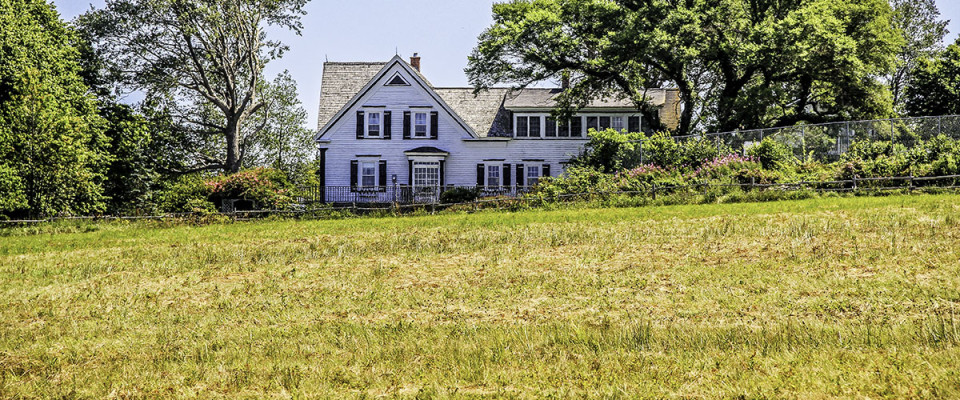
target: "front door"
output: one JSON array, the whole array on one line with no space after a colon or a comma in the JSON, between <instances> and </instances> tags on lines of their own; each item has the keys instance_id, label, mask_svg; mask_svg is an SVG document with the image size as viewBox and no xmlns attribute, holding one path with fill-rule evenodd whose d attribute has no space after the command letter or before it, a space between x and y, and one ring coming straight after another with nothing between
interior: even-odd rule
<instances>
[{"instance_id":1,"label":"front door","mask_svg":"<svg viewBox=\"0 0 960 400\"><path fill-rule=\"evenodd\" d=\"M413 187L414 201L418 203L433 203L438 201L440 189L440 163L437 161L415 161L413 164Z\"/></svg>"}]
</instances>

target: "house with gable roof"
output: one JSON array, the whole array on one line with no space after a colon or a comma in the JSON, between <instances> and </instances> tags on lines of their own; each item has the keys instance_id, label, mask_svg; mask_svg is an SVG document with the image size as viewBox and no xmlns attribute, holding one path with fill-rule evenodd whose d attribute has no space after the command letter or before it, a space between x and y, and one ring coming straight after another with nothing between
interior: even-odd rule
<instances>
[{"instance_id":1,"label":"house with gable roof","mask_svg":"<svg viewBox=\"0 0 960 400\"><path fill-rule=\"evenodd\" d=\"M420 72L420 58L415 55L409 63L397 56L385 63L325 62L323 71L316 140L320 153L319 179L327 202L354 202L435 201L440 192L449 187L479 187L487 194L512 194L534 185L540 178L560 174L570 159L581 153L587 141L587 130L609 128L633 131L649 131L650 120L654 118L667 127L676 126L679 100L676 90L648 89L648 100L660 110L655 116L645 115L629 100L600 99L590 103L567 121L556 121L550 114L556 105L554 99L563 89L530 88L526 89L494 88L474 94L474 88L446 88L433 86Z\"/></svg>"}]
</instances>

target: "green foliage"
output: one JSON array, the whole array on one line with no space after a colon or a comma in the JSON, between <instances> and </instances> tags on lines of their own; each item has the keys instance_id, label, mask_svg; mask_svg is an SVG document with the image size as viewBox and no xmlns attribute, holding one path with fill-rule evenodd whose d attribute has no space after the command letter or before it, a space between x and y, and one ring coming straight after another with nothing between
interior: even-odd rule
<instances>
[{"instance_id":1,"label":"green foliage","mask_svg":"<svg viewBox=\"0 0 960 400\"><path fill-rule=\"evenodd\" d=\"M285 173L279 170L264 168L257 168L219 177L205 181L204 184L208 191L210 200L217 204L226 199L242 199L255 201L259 207L267 209L284 209L292 204L293 200L290 196L291 188Z\"/></svg>"},{"instance_id":2,"label":"green foliage","mask_svg":"<svg viewBox=\"0 0 960 400\"><path fill-rule=\"evenodd\" d=\"M42 0L2 0L0 4L0 23L3 33L0 37L0 191L0 214L11 216L40 216L99 213L105 210L105 200L101 183L105 180L102 171L111 158L106 152L108 140L103 134L103 121L97 114L96 104L79 76L78 53L74 46L76 36L59 17L51 5Z\"/></svg>"},{"instance_id":3,"label":"green foliage","mask_svg":"<svg viewBox=\"0 0 960 400\"><path fill-rule=\"evenodd\" d=\"M209 199L210 191L205 183L206 179L199 174L183 175L167 184L165 188L159 193L159 206L162 211L178 213L183 212L194 212L203 213L216 211L216 206Z\"/></svg>"},{"instance_id":4,"label":"green foliage","mask_svg":"<svg viewBox=\"0 0 960 400\"><path fill-rule=\"evenodd\" d=\"M663 167L678 167L686 169L696 169L705 162L731 152L727 146L719 145L710 139L697 137L678 140L664 132L655 135L643 143L643 156L644 162Z\"/></svg>"},{"instance_id":5,"label":"green foliage","mask_svg":"<svg viewBox=\"0 0 960 400\"><path fill-rule=\"evenodd\" d=\"M680 135L693 130L693 115L700 115L712 129L727 130L792 124L799 121L819 122L825 119L851 119L890 115L892 111L890 93L876 77L891 71L903 37L891 23L891 9L886 0L755 2L746 0L670 2L666 1L516 0L494 5L493 24L485 31L469 59L467 74L476 89L502 84L522 85L569 75L573 85L557 97L561 110L580 108L599 95L616 91L641 104L645 88L666 84L678 89L683 106L678 127Z\"/></svg>"},{"instance_id":6,"label":"green foliage","mask_svg":"<svg viewBox=\"0 0 960 400\"><path fill-rule=\"evenodd\" d=\"M439 202L445 204L463 203L475 201L477 199L481 196L481 191L476 188L454 188L442 192L439 198Z\"/></svg>"},{"instance_id":7,"label":"green foliage","mask_svg":"<svg viewBox=\"0 0 960 400\"><path fill-rule=\"evenodd\" d=\"M583 153L572 162L576 165L595 168L605 172L613 172L634 167L641 164L639 148L639 141L646 137L641 133L627 133L609 129L601 131L590 129L588 133L589 141Z\"/></svg>"},{"instance_id":8,"label":"green foliage","mask_svg":"<svg viewBox=\"0 0 960 400\"><path fill-rule=\"evenodd\" d=\"M921 59L912 73L906 92L906 110L909 115L916 116L947 115L960 114L960 37L957 41L932 57Z\"/></svg>"},{"instance_id":9,"label":"green foliage","mask_svg":"<svg viewBox=\"0 0 960 400\"><path fill-rule=\"evenodd\" d=\"M256 113L267 108L286 121L297 116L283 115L277 107L283 101L270 103L262 94L272 90L264 87L264 69L269 62L282 56L287 47L280 42L268 39L267 28L291 30L299 35L302 25L300 21L307 0L244 0L222 1L186 0L109 0L103 9L91 11L77 19L77 23L91 43L97 62L93 67L103 71L96 76L111 77L119 86L145 92L148 102L158 103L201 145L192 149L193 167L237 172L241 169L247 145L258 136L266 125Z\"/></svg>"},{"instance_id":10,"label":"green foliage","mask_svg":"<svg viewBox=\"0 0 960 400\"><path fill-rule=\"evenodd\" d=\"M763 168L772 169L778 169L789 165L794 164L798 161L794 155L792 150L786 145L769 138L765 138L747 150L747 155L751 157L761 164Z\"/></svg>"}]
</instances>

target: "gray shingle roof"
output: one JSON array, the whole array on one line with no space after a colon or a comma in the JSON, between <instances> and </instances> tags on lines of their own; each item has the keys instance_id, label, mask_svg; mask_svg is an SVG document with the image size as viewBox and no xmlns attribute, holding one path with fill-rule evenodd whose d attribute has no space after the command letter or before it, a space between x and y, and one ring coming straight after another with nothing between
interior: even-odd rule
<instances>
[{"instance_id":1,"label":"gray shingle roof","mask_svg":"<svg viewBox=\"0 0 960 400\"><path fill-rule=\"evenodd\" d=\"M506 109L552 109L556 107L555 97L561 93L563 89L555 88L528 88L516 91L506 98L505 105ZM602 98L591 101L585 108L620 108L633 109L636 107L630 99ZM662 105L665 101L665 89L648 89L647 96L653 105Z\"/></svg>"},{"instance_id":2,"label":"gray shingle roof","mask_svg":"<svg viewBox=\"0 0 960 400\"><path fill-rule=\"evenodd\" d=\"M509 116L504 107L505 95L511 90L503 88L494 88L482 91L474 95L472 88L434 88L438 95L481 137L492 136L510 136Z\"/></svg>"},{"instance_id":3,"label":"gray shingle roof","mask_svg":"<svg viewBox=\"0 0 960 400\"><path fill-rule=\"evenodd\" d=\"M535 109L552 110L556 105L554 99L562 89L529 88L516 91L506 88L492 88L473 95L473 88L432 88L480 137L495 136L510 136L510 115L508 110L517 109ZM385 66L386 62L324 62L321 92L318 114L318 129L321 129ZM599 99L590 103L586 108L634 108L633 102L626 99ZM665 89L649 89L648 96L654 105L661 105L665 103Z\"/></svg>"}]
</instances>

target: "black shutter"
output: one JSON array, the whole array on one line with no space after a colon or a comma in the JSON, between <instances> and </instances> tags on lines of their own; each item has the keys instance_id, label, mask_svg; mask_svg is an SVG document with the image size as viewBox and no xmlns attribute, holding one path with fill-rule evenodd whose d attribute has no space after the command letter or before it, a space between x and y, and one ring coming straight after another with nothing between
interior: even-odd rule
<instances>
[{"instance_id":1,"label":"black shutter","mask_svg":"<svg viewBox=\"0 0 960 400\"><path fill-rule=\"evenodd\" d=\"M482 163L477 165L477 185L478 189L483 187L485 182L484 178L485 168L484 163L483 165Z\"/></svg>"},{"instance_id":2,"label":"black shutter","mask_svg":"<svg viewBox=\"0 0 960 400\"><path fill-rule=\"evenodd\" d=\"M387 160L379 160L379 175L380 191L385 192L387 185Z\"/></svg>"},{"instance_id":3,"label":"black shutter","mask_svg":"<svg viewBox=\"0 0 960 400\"><path fill-rule=\"evenodd\" d=\"M357 119L356 128L357 126L356 137L358 139L363 139L364 135L364 111L357 111Z\"/></svg>"},{"instance_id":4,"label":"black shutter","mask_svg":"<svg viewBox=\"0 0 960 400\"><path fill-rule=\"evenodd\" d=\"M516 175L516 183L518 187L521 187L525 185L524 178L524 164L517 164L516 169L517 174Z\"/></svg>"},{"instance_id":5,"label":"black shutter","mask_svg":"<svg viewBox=\"0 0 960 400\"><path fill-rule=\"evenodd\" d=\"M640 122L640 117L638 116L630 116L628 119L628 131L634 133L639 132L641 131Z\"/></svg>"},{"instance_id":6,"label":"black shutter","mask_svg":"<svg viewBox=\"0 0 960 400\"><path fill-rule=\"evenodd\" d=\"M358 184L358 161L353 159L350 163L350 179L351 191L356 191Z\"/></svg>"},{"instance_id":7,"label":"black shutter","mask_svg":"<svg viewBox=\"0 0 960 400\"><path fill-rule=\"evenodd\" d=\"M440 160L439 163L439 184L442 189L445 185L445 160Z\"/></svg>"},{"instance_id":8,"label":"black shutter","mask_svg":"<svg viewBox=\"0 0 960 400\"><path fill-rule=\"evenodd\" d=\"M384 121L384 132L383 139L387 140L391 140L392 120L392 111L384 111L383 115Z\"/></svg>"},{"instance_id":9,"label":"black shutter","mask_svg":"<svg viewBox=\"0 0 960 400\"><path fill-rule=\"evenodd\" d=\"M551 177L550 164L544 164L543 163L541 176L546 177Z\"/></svg>"},{"instance_id":10,"label":"black shutter","mask_svg":"<svg viewBox=\"0 0 960 400\"><path fill-rule=\"evenodd\" d=\"M430 129L431 139L438 140L438 112L435 111L430 113Z\"/></svg>"},{"instance_id":11,"label":"black shutter","mask_svg":"<svg viewBox=\"0 0 960 400\"><path fill-rule=\"evenodd\" d=\"M411 112L406 110L403 114L403 134L402 138L406 140L411 138Z\"/></svg>"},{"instance_id":12,"label":"black shutter","mask_svg":"<svg viewBox=\"0 0 960 400\"><path fill-rule=\"evenodd\" d=\"M503 164L502 169L503 182L503 186L508 188L512 186L511 175L511 165L509 164Z\"/></svg>"},{"instance_id":13,"label":"black shutter","mask_svg":"<svg viewBox=\"0 0 960 400\"><path fill-rule=\"evenodd\" d=\"M408 160L408 186L412 186L413 184L413 160Z\"/></svg>"}]
</instances>

